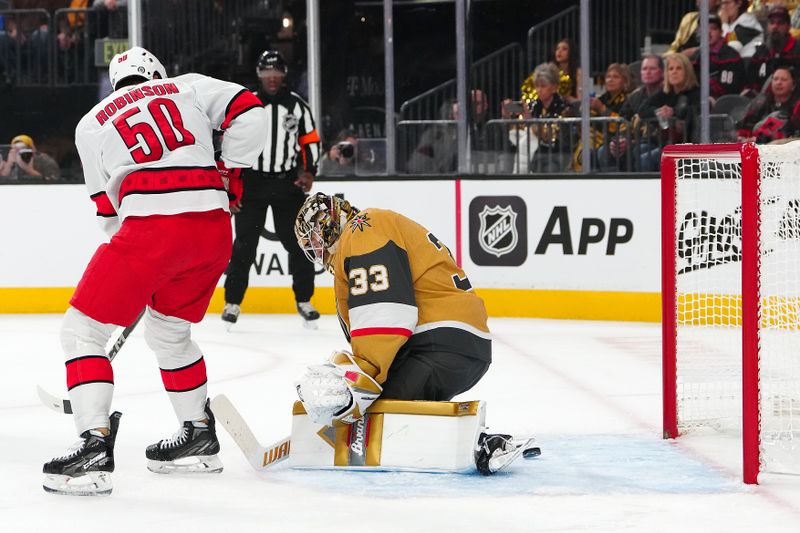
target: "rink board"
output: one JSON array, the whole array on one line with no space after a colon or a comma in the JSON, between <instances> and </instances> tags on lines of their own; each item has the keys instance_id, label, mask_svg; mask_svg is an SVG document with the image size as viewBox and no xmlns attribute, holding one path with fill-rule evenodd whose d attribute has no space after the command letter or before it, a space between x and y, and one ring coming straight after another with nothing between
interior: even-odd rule
<instances>
[{"instance_id":1,"label":"rink board","mask_svg":"<svg viewBox=\"0 0 800 533\"><path fill-rule=\"evenodd\" d=\"M313 190L343 195L358 207L377 206L401 212L425 226L461 263L492 316L660 321L660 231L659 182L655 179L512 179L472 180L445 179L420 181L320 181ZM33 313L64 312L72 292L94 250L106 238L96 224L94 210L83 185L12 185L1 188L0 215L4 228L25 228L20 231L4 231L0 251L0 313ZM270 215L250 274L250 288L242 311L261 313L294 313L287 255L275 237ZM334 313L330 274L318 272L314 303L323 313ZM222 308L222 291L218 288L209 311L216 314Z\"/></svg>"}]
</instances>

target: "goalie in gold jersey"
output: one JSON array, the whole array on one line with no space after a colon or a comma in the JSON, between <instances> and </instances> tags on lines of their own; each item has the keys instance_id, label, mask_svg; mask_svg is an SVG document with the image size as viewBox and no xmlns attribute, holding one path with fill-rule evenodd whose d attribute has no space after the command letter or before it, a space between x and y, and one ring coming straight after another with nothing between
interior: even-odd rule
<instances>
[{"instance_id":1,"label":"goalie in gold jersey","mask_svg":"<svg viewBox=\"0 0 800 533\"><path fill-rule=\"evenodd\" d=\"M343 199L318 193L305 201L296 218L295 233L301 248L311 261L324 265L334 276L334 287L338 317L353 352L336 352L328 363L309 367L297 384L297 390L307 412L314 421L328 425L349 424L360 418L372 402L379 397L392 399L445 401L475 385L486 372L491 362L491 340L483 301L475 294L465 273L454 261L449 251L434 235L412 220L392 211L372 208L359 211Z\"/></svg>"}]
</instances>

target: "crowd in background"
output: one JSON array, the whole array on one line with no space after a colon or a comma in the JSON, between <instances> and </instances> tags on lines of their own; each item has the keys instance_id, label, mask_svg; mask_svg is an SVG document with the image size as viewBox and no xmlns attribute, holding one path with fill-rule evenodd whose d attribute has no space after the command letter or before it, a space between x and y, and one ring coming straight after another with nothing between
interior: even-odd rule
<instances>
[{"instance_id":1,"label":"crowd in background","mask_svg":"<svg viewBox=\"0 0 800 533\"><path fill-rule=\"evenodd\" d=\"M800 135L800 94L797 77L800 66L800 2L751 2L747 0L709 0L709 31L711 142L753 141L758 143L781 142ZM662 148L668 144L700 141L700 43L698 10L684 15L671 46L661 54L650 53L631 64L611 63L597 84L598 94L590 94L592 169L606 172L625 171L658 172ZM472 90L473 111L470 134L474 169L488 152L493 163L485 168L491 173L560 173L581 171L582 151L580 125L582 75L578 50L572 39L564 38L555 44L550 62L538 65L520 87L519 94L500 102L499 120L486 120L485 104L474 97L481 89ZM407 171L415 173L456 171L454 124L443 124L430 127L420 137L410 156ZM442 118L454 119L454 114L448 109Z\"/></svg>"},{"instance_id":2,"label":"crowd in background","mask_svg":"<svg viewBox=\"0 0 800 533\"><path fill-rule=\"evenodd\" d=\"M800 91L797 87L797 74L800 70L800 1L707 0L712 13L709 19L711 142L781 142L800 135ZM610 63L603 75L592 79L595 90L589 98L591 120L590 144L592 170L604 172L653 172L659 169L661 151L666 144L700 141L700 43L698 10L684 14L671 43L662 50L654 50L633 63ZM582 150L580 123L583 79L577 46L569 35L554 44L550 61L536 66L518 90L499 102L489 101L486 90L478 86L469 92L469 129L470 163L474 173L561 173L582 171ZM458 168L457 120L460 112L457 102L449 101L439 109L439 117L410 137L399 136L397 171L418 174L453 174ZM39 25L33 18L0 20L0 73L8 77L20 67L15 61L36 59L44 53L48 32L55 33L55 49L62 53L79 44L82 18L76 14L54 26ZM0 180L59 179L60 147L47 142L39 149L23 127L8 145L0 145ZM320 168L321 175L350 175L380 155L375 149L370 159L363 157L368 140L360 139L352 124L325 139ZM84 8L108 13L125 7L126 0L14 0L9 7L20 9ZM106 80L100 71L97 76L98 91L108 91L99 80Z\"/></svg>"}]
</instances>

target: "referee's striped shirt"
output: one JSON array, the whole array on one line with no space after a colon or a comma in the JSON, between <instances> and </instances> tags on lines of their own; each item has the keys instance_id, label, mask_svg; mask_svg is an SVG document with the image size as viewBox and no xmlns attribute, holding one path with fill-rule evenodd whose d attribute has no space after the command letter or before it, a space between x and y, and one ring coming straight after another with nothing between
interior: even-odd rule
<instances>
[{"instance_id":1,"label":"referee's striped shirt","mask_svg":"<svg viewBox=\"0 0 800 533\"><path fill-rule=\"evenodd\" d=\"M298 171L305 170L316 176L320 150L320 139L315 127L315 123L308 105L300 96L283 86L276 95L271 95L261 89L255 93L262 102L267 113L267 140L262 152L252 166L254 170L269 173L284 173L298 166Z\"/></svg>"}]
</instances>

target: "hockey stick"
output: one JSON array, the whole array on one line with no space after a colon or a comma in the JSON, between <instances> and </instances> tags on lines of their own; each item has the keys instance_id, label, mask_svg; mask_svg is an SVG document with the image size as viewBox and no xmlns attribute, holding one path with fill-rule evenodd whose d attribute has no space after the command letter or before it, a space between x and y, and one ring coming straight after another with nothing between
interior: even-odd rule
<instances>
[{"instance_id":1,"label":"hockey stick","mask_svg":"<svg viewBox=\"0 0 800 533\"><path fill-rule=\"evenodd\" d=\"M37 391L40 399L44 405L58 412L65 414L72 414L72 409L70 400L60 398L48 392L39 385L37 385ZM133 322L123 330L111 348L108 352L109 361L113 361L119 351L144 315L146 306Z\"/></svg>"},{"instance_id":2,"label":"hockey stick","mask_svg":"<svg viewBox=\"0 0 800 533\"><path fill-rule=\"evenodd\" d=\"M215 396L211 403L211 408L218 422L224 427L241 450L252 467L258 471L266 470L288 459L290 448L290 438L286 437L268 446L261 445L241 415L225 394Z\"/></svg>"}]
</instances>

